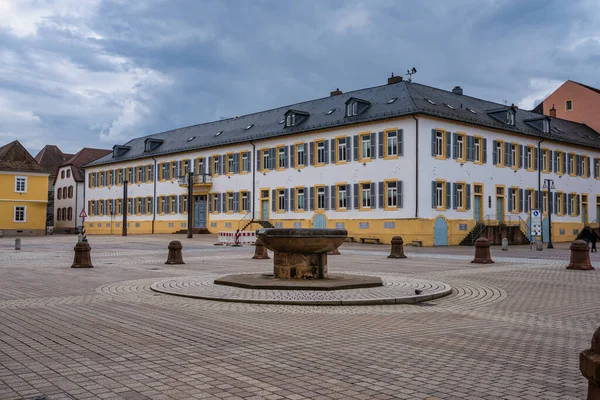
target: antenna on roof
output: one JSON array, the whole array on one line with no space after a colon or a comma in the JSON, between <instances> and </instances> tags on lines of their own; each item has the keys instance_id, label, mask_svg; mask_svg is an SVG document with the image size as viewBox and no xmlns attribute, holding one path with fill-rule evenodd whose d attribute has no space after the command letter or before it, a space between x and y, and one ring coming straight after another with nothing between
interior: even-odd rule
<instances>
[{"instance_id":1,"label":"antenna on roof","mask_svg":"<svg viewBox=\"0 0 600 400\"><path fill-rule=\"evenodd\" d=\"M412 82L412 75L416 73L417 71L415 67L414 66L411 70L407 70L408 82Z\"/></svg>"}]
</instances>

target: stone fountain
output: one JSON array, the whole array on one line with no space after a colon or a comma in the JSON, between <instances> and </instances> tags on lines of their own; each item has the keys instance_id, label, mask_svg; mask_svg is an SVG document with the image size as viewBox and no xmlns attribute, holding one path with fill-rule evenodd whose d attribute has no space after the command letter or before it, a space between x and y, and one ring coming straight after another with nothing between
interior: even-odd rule
<instances>
[{"instance_id":1,"label":"stone fountain","mask_svg":"<svg viewBox=\"0 0 600 400\"><path fill-rule=\"evenodd\" d=\"M287 229L269 228L257 230L257 235L265 247L274 252L273 269L273 274L243 274L229 275L215 280L214 284L219 284L249 288L264 289L313 290L331 290L383 286L381 278L377 277L361 275L329 274L327 270L327 253L337 249L347 237L347 231L343 229L305 229L299 228Z\"/></svg>"}]
</instances>

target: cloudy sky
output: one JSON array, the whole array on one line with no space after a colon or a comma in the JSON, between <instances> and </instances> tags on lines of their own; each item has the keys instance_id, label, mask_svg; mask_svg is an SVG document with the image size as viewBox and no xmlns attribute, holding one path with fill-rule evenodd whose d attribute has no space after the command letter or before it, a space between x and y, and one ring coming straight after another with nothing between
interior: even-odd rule
<instances>
[{"instance_id":1,"label":"cloudy sky","mask_svg":"<svg viewBox=\"0 0 600 400\"><path fill-rule=\"evenodd\" d=\"M513 103L529 109L569 78L600 88L600 3L596 0L565 0L411 0L302 0L220 0L0 0L0 145L18 138L34 155L46 144L56 144L65 152L77 152L82 146L110 148L131 138L174 128L253 112L328 95L335 88L345 91L384 84L392 71L400 75L413 66L419 69L413 81L449 90L459 84L467 94L493 101Z\"/></svg>"}]
</instances>

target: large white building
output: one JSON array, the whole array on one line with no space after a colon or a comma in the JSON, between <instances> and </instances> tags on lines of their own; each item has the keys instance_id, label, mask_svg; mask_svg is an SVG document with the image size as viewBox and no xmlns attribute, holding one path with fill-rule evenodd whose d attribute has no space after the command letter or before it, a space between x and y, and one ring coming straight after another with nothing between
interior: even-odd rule
<instances>
[{"instance_id":1,"label":"large white building","mask_svg":"<svg viewBox=\"0 0 600 400\"><path fill-rule=\"evenodd\" d=\"M586 222L596 221L600 216L600 193L599 184L600 135L588 126L466 96L459 87L446 91L392 77L387 85L344 93L337 90L327 97L235 118L192 126L142 137L114 147L112 153L86 166L87 231L91 234L120 233L122 212L128 212L128 233L164 233L187 229L187 172L194 170L193 191L194 227L215 232L242 229L252 220L284 227L344 227L354 239L378 239L385 243L398 234L407 242L418 241L425 245L459 244L474 228L479 232L484 226L511 225L528 235L530 209L543 208L545 237L549 231L548 212L551 208L553 241L571 241ZM543 187L545 179L552 179L555 187L550 196ZM128 200L122 203L124 181L128 181Z\"/></svg>"},{"instance_id":2,"label":"large white building","mask_svg":"<svg viewBox=\"0 0 600 400\"><path fill-rule=\"evenodd\" d=\"M83 165L111 153L111 150L88 148L84 148L63 163L58 169L53 182L54 198L53 212L54 218L54 228L55 232L77 232L83 223L83 219L79 216L81 212L85 207L85 174L82 168Z\"/></svg>"}]
</instances>

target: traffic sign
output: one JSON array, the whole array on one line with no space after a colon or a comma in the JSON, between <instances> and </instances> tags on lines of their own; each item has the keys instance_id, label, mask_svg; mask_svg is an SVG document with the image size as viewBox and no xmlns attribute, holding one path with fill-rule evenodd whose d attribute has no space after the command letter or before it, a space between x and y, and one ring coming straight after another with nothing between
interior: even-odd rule
<instances>
[{"instance_id":1,"label":"traffic sign","mask_svg":"<svg viewBox=\"0 0 600 400\"><path fill-rule=\"evenodd\" d=\"M85 213L85 209L82 209L80 213L79 212L79 217L82 218L87 218L88 216L86 212Z\"/></svg>"},{"instance_id":2,"label":"traffic sign","mask_svg":"<svg viewBox=\"0 0 600 400\"><path fill-rule=\"evenodd\" d=\"M537 209L533 209L531 212L531 227L532 235L537 236L541 236L542 234L542 215L541 211Z\"/></svg>"}]
</instances>

